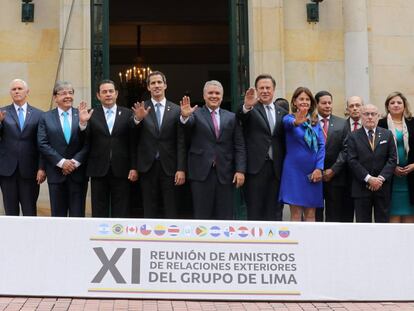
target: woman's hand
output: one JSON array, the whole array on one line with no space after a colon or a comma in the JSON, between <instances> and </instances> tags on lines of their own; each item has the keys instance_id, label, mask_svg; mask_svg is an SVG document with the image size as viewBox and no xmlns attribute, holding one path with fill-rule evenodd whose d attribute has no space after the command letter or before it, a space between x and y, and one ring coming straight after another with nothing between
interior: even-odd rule
<instances>
[{"instance_id":1,"label":"woman's hand","mask_svg":"<svg viewBox=\"0 0 414 311\"><path fill-rule=\"evenodd\" d=\"M315 169L310 176L310 181L316 183L316 182L320 182L322 179L322 170L318 169Z\"/></svg>"}]
</instances>

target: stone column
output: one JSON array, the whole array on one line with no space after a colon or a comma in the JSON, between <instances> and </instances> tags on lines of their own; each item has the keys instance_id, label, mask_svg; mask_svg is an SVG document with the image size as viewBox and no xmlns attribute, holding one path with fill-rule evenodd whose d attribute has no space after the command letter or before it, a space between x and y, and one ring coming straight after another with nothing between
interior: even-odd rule
<instances>
[{"instance_id":1,"label":"stone column","mask_svg":"<svg viewBox=\"0 0 414 311\"><path fill-rule=\"evenodd\" d=\"M362 97L365 102L370 102L369 58L367 13L367 0L347 0L343 2L344 26L344 39L345 61L345 93L347 98L350 96L357 95Z\"/></svg>"},{"instance_id":2,"label":"stone column","mask_svg":"<svg viewBox=\"0 0 414 311\"><path fill-rule=\"evenodd\" d=\"M262 73L266 73L270 74L275 78L277 85L276 97L282 97L285 93L284 55L284 32L283 9L283 0L249 0L248 5L249 28L250 80L254 83L256 76Z\"/></svg>"}]
</instances>

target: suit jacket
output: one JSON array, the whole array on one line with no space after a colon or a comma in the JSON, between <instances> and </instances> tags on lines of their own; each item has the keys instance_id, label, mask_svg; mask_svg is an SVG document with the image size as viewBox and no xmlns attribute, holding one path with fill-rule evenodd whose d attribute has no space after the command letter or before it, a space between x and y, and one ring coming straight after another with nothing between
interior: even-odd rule
<instances>
[{"instance_id":1,"label":"suit jacket","mask_svg":"<svg viewBox=\"0 0 414 311\"><path fill-rule=\"evenodd\" d=\"M170 176L174 176L177 170L186 171L186 150L184 132L183 128L179 125L180 110L179 106L167 100L161 125L159 129L155 112L155 108L150 99L145 102L145 108L150 107L149 115L138 124L137 161L137 168L139 172L146 172L151 168L158 150L160 161L165 173Z\"/></svg>"},{"instance_id":2,"label":"suit jacket","mask_svg":"<svg viewBox=\"0 0 414 311\"><path fill-rule=\"evenodd\" d=\"M135 124L133 123L131 110L125 107L117 106L117 108L114 125L110 134L102 106L95 108L86 128L86 142L90 150L87 165L87 176L94 177L102 177L106 175L111 167L114 176L118 178L127 178L130 170L137 169Z\"/></svg>"},{"instance_id":3,"label":"suit jacket","mask_svg":"<svg viewBox=\"0 0 414 311\"><path fill-rule=\"evenodd\" d=\"M45 112L39 122L38 139L39 149L45 160L45 165L48 183L62 183L70 176L75 182L81 182L86 179L85 172L87 152L88 152L88 147L85 143L85 133L80 131L79 126L79 117L77 108L72 108L72 118L71 135L69 143L66 142L60 120L59 112L57 108L46 112ZM63 175L62 169L56 166L57 163L63 159L74 159L82 164L70 175Z\"/></svg>"},{"instance_id":4,"label":"suit jacket","mask_svg":"<svg viewBox=\"0 0 414 311\"><path fill-rule=\"evenodd\" d=\"M42 111L28 104L23 131L20 130L18 118L16 111L13 104L1 109L7 112L5 118L0 124L0 176L11 176L15 171L18 168L20 175L25 178L36 178L36 175L39 168L43 168L43 164L38 150L37 137L37 130Z\"/></svg>"},{"instance_id":5,"label":"suit jacket","mask_svg":"<svg viewBox=\"0 0 414 311\"><path fill-rule=\"evenodd\" d=\"M409 150L407 160L407 164L411 164L414 163L414 119L406 119L405 117L405 122L407 127L408 135L409 139L408 140ZM407 176L408 185L409 189L410 200L411 204L414 204L414 172L410 172ZM388 129L387 118L384 118L380 120L379 119L378 126Z\"/></svg>"},{"instance_id":6,"label":"suit jacket","mask_svg":"<svg viewBox=\"0 0 414 311\"><path fill-rule=\"evenodd\" d=\"M260 102L249 112L243 114L243 105L241 105L237 113L237 117L242 123L246 146L247 154L247 174L257 174L261 169L265 163L268 153L269 148L271 145L273 152L273 165L276 177L280 180L281 172L286 151L285 142L285 136L282 118L289 113L287 111L275 104L275 114L276 118L275 123L275 128L272 135L264 106Z\"/></svg>"},{"instance_id":7,"label":"suit jacket","mask_svg":"<svg viewBox=\"0 0 414 311\"><path fill-rule=\"evenodd\" d=\"M344 186L346 182L346 175L343 170L346 165L346 141L348 133L346 125L346 120L336 116L331 115L329 120L329 124L325 146L325 155L324 168L326 169L330 168L334 171L335 175L329 183L331 185Z\"/></svg>"},{"instance_id":8,"label":"suit jacket","mask_svg":"<svg viewBox=\"0 0 414 311\"><path fill-rule=\"evenodd\" d=\"M191 141L188 156L188 176L190 180L202 181L206 180L214 162L215 162L218 179L222 184L231 184L235 172L240 172L244 173L246 169L246 157L244 140L241 127L234 113L228 111L223 109L219 109L220 121L220 128L219 137L216 139L213 122L208 107L204 106L195 111L189 118L184 126L191 129Z\"/></svg>"},{"instance_id":9,"label":"suit jacket","mask_svg":"<svg viewBox=\"0 0 414 311\"><path fill-rule=\"evenodd\" d=\"M367 174L376 177L380 175L386 179L380 190L374 193L384 196L390 196L390 185L396 164L396 151L394 139L392 132L380 127L376 128L374 143L374 150L372 150L366 133L364 127L351 133L348 140L348 162L353 174L352 187L352 197L368 197L373 193L367 188L367 184L364 180Z\"/></svg>"}]
</instances>

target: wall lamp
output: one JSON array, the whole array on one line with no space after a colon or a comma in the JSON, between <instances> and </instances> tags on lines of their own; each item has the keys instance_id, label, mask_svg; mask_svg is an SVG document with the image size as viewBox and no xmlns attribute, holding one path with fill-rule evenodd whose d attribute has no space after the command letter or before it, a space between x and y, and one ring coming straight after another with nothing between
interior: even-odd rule
<instances>
[{"instance_id":1,"label":"wall lamp","mask_svg":"<svg viewBox=\"0 0 414 311\"><path fill-rule=\"evenodd\" d=\"M315 23L319 22L319 3L323 1L324 0L311 0L312 3L310 3L306 4L307 12L307 21L310 23Z\"/></svg>"},{"instance_id":2,"label":"wall lamp","mask_svg":"<svg viewBox=\"0 0 414 311\"><path fill-rule=\"evenodd\" d=\"M34 20L34 4L30 2L32 2L32 0L22 0L22 10L21 21L26 23L35 21Z\"/></svg>"}]
</instances>

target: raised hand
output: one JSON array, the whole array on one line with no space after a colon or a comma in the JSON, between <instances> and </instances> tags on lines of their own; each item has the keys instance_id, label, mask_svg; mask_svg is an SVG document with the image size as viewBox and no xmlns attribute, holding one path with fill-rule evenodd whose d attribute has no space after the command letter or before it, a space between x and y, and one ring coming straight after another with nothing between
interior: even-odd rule
<instances>
[{"instance_id":1,"label":"raised hand","mask_svg":"<svg viewBox=\"0 0 414 311\"><path fill-rule=\"evenodd\" d=\"M197 108L199 106L195 105L196 106L192 107L191 108L190 99L188 96L184 96L182 100L181 102L180 100L181 112L181 116L185 118L189 117Z\"/></svg>"},{"instance_id":2,"label":"raised hand","mask_svg":"<svg viewBox=\"0 0 414 311\"><path fill-rule=\"evenodd\" d=\"M248 110L258 103L258 100L256 96L256 92L254 88L250 87L246 92L245 94L244 101L244 107Z\"/></svg>"},{"instance_id":3,"label":"raised hand","mask_svg":"<svg viewBox=\"0 0 414 311\"><path fill-rule=\"evenodd\" d=\"M0 122L1 122L5 119L6 115L6 111L0 110Z\"/></svg>"},{"instance_id":4,"label":"raised hand","mask_svg":"<svg viewBox=\"0 0 414 311\"><path fill-rule=\"evenodd\" d=\"M139 103L138 101L137 103L135 103L133 107L131 107L133 111L135 119L138 121L142 121L148 114L151 108L152 107L149 107L145 108L144 102Z\"/></svg>"},{"instance_id":5,"label":"raised hand","mask_svg":"<svg viewBox=\"0 0 414 311\"><path fill-rule=\"evenodd\" d=\"M81 101L78 108L79 114L79 120L81 125L84 126L85 126L91 117L93 112L93 110L92 108L89 112L87 109L87 104L85 101Z\"/></svg>"},{"instance_id":6,"label":"raised hand","mask_svg":"<svg viewBox=\"0 0 414 311\"><path fill-rule=\"evenodd\" d=\"M307 115L309 108L307 107L300 107L296 108L298 109L296 113L294 114L295 116L295 124L298 125L299 125L307 121Z\"/></svg>"}]
</instances>

